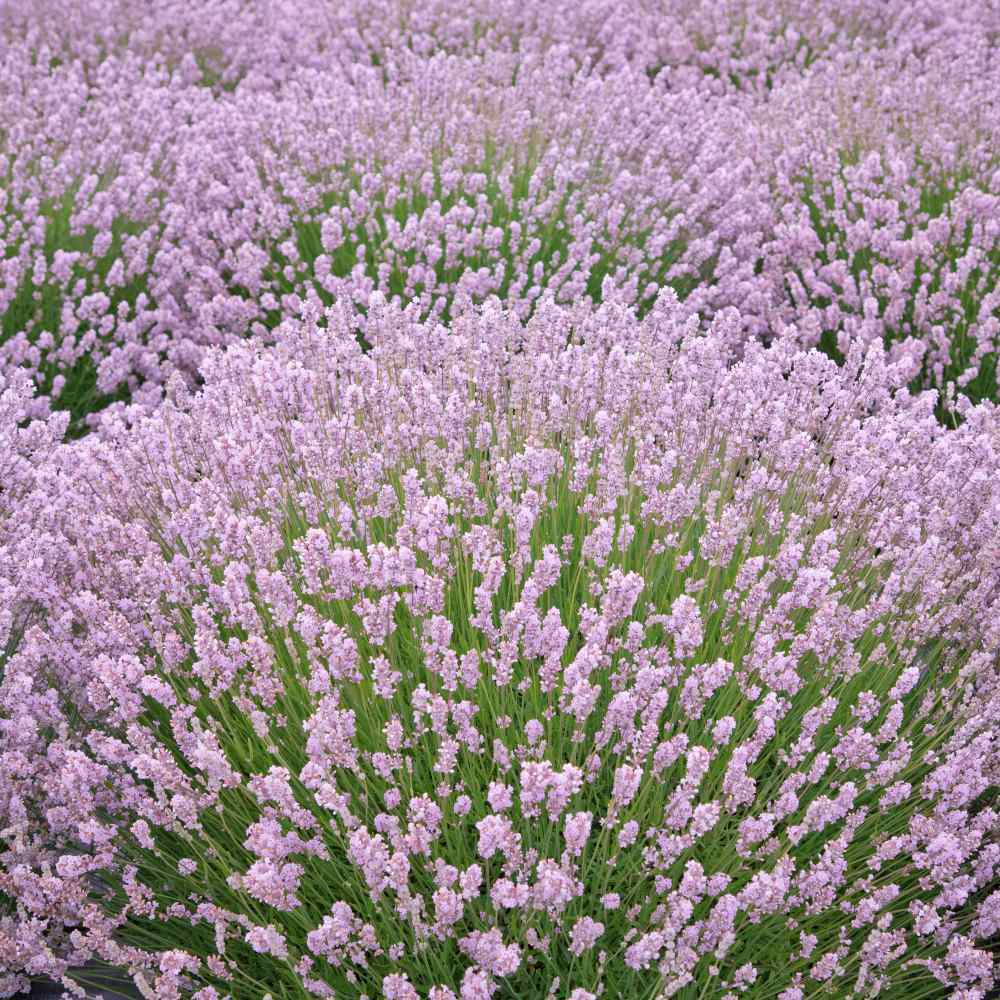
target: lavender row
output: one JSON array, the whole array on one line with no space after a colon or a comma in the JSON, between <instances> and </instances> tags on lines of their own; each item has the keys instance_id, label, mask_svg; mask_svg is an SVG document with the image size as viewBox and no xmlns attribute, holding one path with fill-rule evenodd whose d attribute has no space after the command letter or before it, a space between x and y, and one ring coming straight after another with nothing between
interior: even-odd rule
<instances>
[{"instance_id":1,"label":"lavender row","mask_svg":"<svg viewBox=\"0 0 1000 1000\"><path fill-rule=\"evenodd\" d=\"M761 94L690 85L625 64L608 71L587 70L566 46L468 56L389 49L375 68L362 62L290 72L280 87L212 90L191 67L132 53L54 63L32 44L11 47L3 65L2 134L3 366L28 368L39 387L37 413L54 401L81 425L107 406L155 406L172 371L194 380L204 348L252 336L269 341L282 317L309 298L364 307L375 290L412 307L419 317L450 318L494 295L524 318L546 290L562 302L599 298L606 278L642 311L669 285L707 322L722 309L737 305L744 323L731 348L737 358L749 339L789 338L842 357L852 341L885 341L896 351L923 352L917 385L984 398L996 393L1000 113L994 101L1000 70L990 44L972 41L957 55L944 46L925 56L874 60L856 51L831 53Z\"/></svg>"},{"instance_id":2,"label":"lavender row","mask_svg":"<svg viewBox=\"0 0 1000 1000\"><path fill-rule=\"evenodd\" d=\"M946 0L848 0L781 0L681 0L672 4L650 0L555 0L538 4L501 0L346 0L333 6L323 0L208 0L195 6L164 0L38 0L29 6L14 0L0 2L0 29L8 40L27 42L62 61L80 61L90 67L123 52L181 67L192 79L211 87L272 89L306 66L315 69L380 64L392 53L403 49L422 56L444 53L469 56L491 51L537 54L556 47L569 51L577 65L607 73L628 65L652 75L663 73L681 85L760 91L832 54L857 50L869 61L890 63L934 53L953 58L1000 37L1000 12L994 0L974 0L958 5Z\"/></svg>"}]
</instances>

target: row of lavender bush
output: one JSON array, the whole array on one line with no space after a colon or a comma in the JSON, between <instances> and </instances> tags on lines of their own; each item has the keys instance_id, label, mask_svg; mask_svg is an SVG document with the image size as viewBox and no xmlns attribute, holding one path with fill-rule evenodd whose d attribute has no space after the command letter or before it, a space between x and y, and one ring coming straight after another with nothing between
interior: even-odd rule
<instances>
[{"instance_id":1,"label":"row of lavender bush","mask_svg":"<svg viewBox=\"0 0 1000 1000\"><path fill-rule=\"evenodd\" d=\"M123 969L144 997L166 1000L490 1000L984 998L995 985L1000 921L1000 430L995 373L1000 326L1000 9L994 0L905 2L372 2L0 0L0 966L0 996L14 996L44 974L83 997L87 962Z\"/></svg>"},{"instance_id":2,"label":"row of lavender bush","mask_svg":"<svg viewBox=\"0 0 1000 1000\"><path fill-rule=\"evenodd\" d=\"M330 58L269 50L275 37L227 9L183 19L167 6L162 24L128 30L140 12L117 12L118 43L95 13L73 3L81 23L57 38L25 30L11 13L0 103L3 190L2 365L31 369L39 385L38 414L54 399L81 426L95 423L104 403L156 405L171 371L195 374L204 349L253 334L266 338L284 313L309 297L352 300L363 309L375 289L443 319L495 293L525 318L547 289L563 302L599 297L606 276L642 311L667 284L704 317L736 304L744 318L733 356L748 338L789 337L841 357L854 339L923 352L918 385L940 388L944 408L957 388L977 400L996 393L1000 111L1000 77L988 10L978 35L959 22L948 45L919 23L876 56L856 39L878 42L876 4L838 28L826 15L786 12L785 35L800 39L792 51L761 45L754 59L742 53L755 37L778 30L744 11L744 35L734 37L714 4L679 18L700 44L669 36L661 54L641 19L632 28L647 45L616 52L589 31L598 16L585 5L557 31L498 11L477 44L451 35L474 21L447 7L426 11L423 31L408 23L375 45L361 17L355 33L335 23L295 34ZM773 75L771 89L750 85Z\"/></svg>"}]
</instances>

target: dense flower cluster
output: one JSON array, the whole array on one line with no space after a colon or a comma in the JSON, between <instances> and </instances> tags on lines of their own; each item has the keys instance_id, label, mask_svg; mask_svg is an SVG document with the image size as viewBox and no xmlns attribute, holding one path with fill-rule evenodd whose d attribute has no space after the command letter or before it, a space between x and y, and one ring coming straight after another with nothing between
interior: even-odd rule
<instances>
[{"instance_id":1,"label":"dense flower cluster","mask_svg":"<svg viewBox=\"0 0 1000 1000\"><path fill-rule=\"evenodd\" d=\"M834 52L862 50L870 60L922 58L930 51L955 56L983 40L994 43L1000 35L1000 11L993 0L970 0L959 5L947 0L681 0L550 0L544 4L509 0L343 0L335 6L320 0L204 0L196 6L169 0L36 0L30 7L16 0L1 0L0 29L10 39L26 38L63 59L80 60L91 65L124 50L177 64L192 59L203 83L232 87L245 82L258 89L284 82L301 66L319 68L381 62L389 52L406 49L424 56L437 52L471 54L485 51L536 52L561 45L572 50L577 63L606 71L630 64L651 74L665 72L678 81L749 90L761 90Z\"/></svg>"},{"instance_id":2,"label":"dense flower cluster","mask_svg":"<svg viewBox=\"0 0 1000 1000\"><path fill-rule=\"evenodd\" d=\"M922 383L980 398L997 398L996 357L1000 334L1000 113L995 97L1000 90L1000 63L992 49L966 50L961 60L937 59L918 75L847 58L776 90L762 109L764 159L776 162L772 183L777 192L776 225L763 265L783 287L781 317L799 342L845 352L851 340L880 341L923 351Z\"/></svg>"},{"instance_id":3,"label":"dense flower cluster","mask_svg":"<svg viewBox=\"0 0 1000 1000\"><path fill-rule=\"evenodd\" d=\"M997 341L998 31L996 4L927 5L686 3L664 11L644 3L502 4L347 4L216 3L51 2L0 5L0 37L6 38L0 91L1 368L23 367L36 374L38 415L54 400L80 430L108 405L154 407L174 370L194 382L204 348L272 330L300 299L365 301L374 289L444 319L497 293L524 317L546 288L563 301L598 296L607 276L642 309L668 284L708 322L719 308L737 304L745 321L735 340L790 335L842 355L851 339L910 341L925 354L919 383L980 398L994 395Z\"/></svg>"},{"instance_id":4,"label":"dense flower cluster","mask_svg":"<svg viewBox=\"0 0 1000 1000\"><path fill-rule=\"evenodd\" d=\"M206 388L194 397L175 381L169 402L135 426L51 450L35 477L31 522L40 583L19 601L42 610L6 662L3 696L4 891L19 899L25 936L52 912L73 912L72 951L126 966L149 997L323 997L660 996L899 996L936 987L973 1000L993 984L993 959L982 946L998 929L998 818L990 798L1000 764L1000 579L1000 427L991 404L966 409L962 427L946 431L934 417L934 397L905 392L917 361L853 348L844 366L781 341L728 366L726 346L740 318L724 311L706 332L669 292L639 321L608 290L604 306L565 308L544 300L526 325L495 303L439 328L374 299L362 349L343 307L283 322L275 349L236 346L205 361Z\"/></svg>"},{"instance_id":5,"label":"dense flower cluster","mask_svg":"<svg viewBox=\"0 0 1000 1000\"><path fill-rule=\"evenodd\" d=\"M606 78L579 74L562 53L536 60L498 54L476 59L443 56L421 59L403 54L391 67L355 72L350 82L324 72L301 77L271 98L253 93L220 105L206 126L183 200L189 215L179 234L204 252L188 281L198 284L199 320L239 334L288 308L290 295L366 303L375 289L414 306L419 314L446 317L496 293L523 317L546 289L563 302L598 296L606 275L631 298L648 303L666 283L691 298L691 306L707 313L740 300L744 313L752 313L754 265L760 259L769 216L767 193L747 156L733 156L732 135L750 131L748 116L727 103L653 86L644 75L625 71ZM226 135L228 147L212 162L203 154L214 134Z\"/></svg>"},{"instance_id":6,"label":"dense flower cluster","mask_svg":"<svg viewBox=\"0 0 1000 1000\"><path fill-rule=\"evenodd\" d=\"M28 46L10 46L0 64L0 236L4 250L0 271L0 367L31 371L40 390L34 412L44 415L50 396L79 418L122 391L131 391L140 403L157 387L164 366L193 372L196 361L194 346L200 339L194 322L178 322L178 310L169 308L180 293L182 276L159 248L170 217L164 215L165 189L176 168L176 157L185 144L186 120L199 117L212 104L211 94L134 57L106 61L93 70L78 62L51 66Z\"/></svg>"},{"instance_id":7,"label":"dense flower cluster","mask_svg":"<svg viewBox=\"0 0 1000 1000\"><path fill-rule=\"evenodd\" d=\"M981 0L0 0L0 997L47 977L82 999L82 965L121 969L148 1000L600 1000L985 999L999 984L1000 886L1000 3Z\"/></svg>"}]
</instances>

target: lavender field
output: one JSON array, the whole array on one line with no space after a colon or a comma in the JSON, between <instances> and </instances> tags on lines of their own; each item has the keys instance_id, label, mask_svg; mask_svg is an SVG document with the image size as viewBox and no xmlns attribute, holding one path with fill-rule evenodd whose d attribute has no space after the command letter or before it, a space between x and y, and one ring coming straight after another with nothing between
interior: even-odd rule
<instances>
[{"instance_id":1,"label":"lavender field","mask_svg":"<svg viewBox=\"0 0 1000 1000\"><path fill-rule=\"evenodd\" d=\"M145 1000L987 1000L1000 992L1000 0L0 0L0 996L98 997L101 975Z\"/></svg>"}]
</instances>

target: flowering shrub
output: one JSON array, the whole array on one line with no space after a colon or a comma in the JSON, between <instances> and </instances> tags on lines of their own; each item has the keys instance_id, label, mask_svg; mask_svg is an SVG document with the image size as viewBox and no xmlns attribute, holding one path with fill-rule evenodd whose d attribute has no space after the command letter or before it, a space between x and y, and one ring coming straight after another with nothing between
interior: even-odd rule
<instances>
[{"instance_id":1,"label":"flowering shrub","mask_svg":"<svg viewBox=\"0 0 1000 1000\"><path fill-rule=\"evenodd\" d=\"M992 804L999 762L1000 428L992 405L965 406L963 426L947 431L934 419L934 396L907 393L917 361L851 345L843 367L783 341L728 365L735 314L721 311L708 332L667 292L638 321L608 287L601 307L540 305L525 324L493 302L443 328L371 299L363 352L344 306L284 321L269 352L245 343L206 358L204 391L193 397L175 379L168 403L136 425L52 451L29 492L38 574L22 597L47 613L27 628L2 678L1 821L7 841L0 886L20 904L0 955L62 906L78 921L68 947L125 966L148 997L573 997L985 997L995 978L988 943L1000 927L998 816Z\"/></svg>"},{"instance_id":2,"label":"flowering shrub","mask_svg":"<svg viewBox=\"0 0 1000 1000\"><path fill-rule=\"evenodd\" d=\"M641 28L637 32L643 40L633 56L652 72L664 72L672 80L683 84L700 83L717 91L732 89L765 95L796 79L811 67L855 52L869 65L896 65L905 60L921 61L929 55L963 59L969 48L995 43L1000 34L1000 11L987 0L957 7L946 0L912 3L878 0L852 0L846 3L798 0L683 0L667 5L639 3Z\"/></svg>"},{"instance_id":3,"label":"flowering shrub","mask_svg":"<svg viewBox=\"0 0 1000 1000\"><path fill-rule=\"evenodd\" d=\"M365 306L373 290L413 305L420 315L446 318L495 293L523 318L547 288L562 302L599 297L604 277L647 306L661 286L670 285L706 315L739 301L748 318L763 301L752 280L769 217L768 199L747 155L735 157L732 135L749 129L747 115L734 106L689 92L668 93L640 74L624 71L607 78L576 73L572 61L556 53L539 60L495 54L475 60L442 56L424 60L402 53L389 65L355 74L349 82L335 74L302 75L271 98L251 92L221 105L204 126L206 143L194 142L184 181L174 194L185 213L184 225L176 227L177 256L190 259L187 299L200 320L233 335L275 326L288 308L310 294ZM225 135L227 145L208 159L209 135Z\"/></svg>"},{"instance_id":4,"label":"flowering shrub","mask_svg":"<svg viewBox=\"0 0 1000 1000\"><path fill-rule=\"evenodd\" d=\"M375 289L410 303L422 315L446 316L496 292L523 316L546 288L566 302L585 294L597 298L606 275L637 301L649 304L660 286L670 284L706 315L739 301L750 325L760 329L764 298L752 283L769 214L768 200L747 156L736 160L727 133L746 129L746 115L720 101L661 91L640 74L625 72L610 78L577 75L570 60L553 55L540 61L497 54L477 60L400 55L390 64L346 79L336 72L303 74L272 96L249 90L216 99L180 75L123 57L102 61L93 86L84 63L45 69L24 48L11 75L31 85L10 92L3 114L9 123L8 258L0 290L6 305L0 364L29 368L40 387L35 409L41 414L51 397L79 422L110 401L156 406L171 371L194 375L204 347L255 333L268 338L284 312L309 296L365 303Z\"/></svg>"},{"instance_id":5,"label":"flowering shrub","mask_svg":"<svg viewBox=\"0 0 1000 1000\"><path fill-rule=\"evenodd\" d=\"M852 340L878 341L923 353L921 384L936 386L950 394L957 388L973 398L995 398L997 352L1000 341L1000 121L992 96L1000 85L999 66L987 51L972 49L957 60L924 68L920 74L900 69L878 70L848 59L780 89L762 109L764 158L776 163L772 181L777 194L775 239L768 244L763 267L787 293L781 319L799 342L843 354Z\"/></svg>"},{"instance_id":6,"label":"flowering shrub","mask_svg":"<svg viewBox=\"0 0 1000 1000\"><path fill-rule=\"evenodd\" d=\"M26 421L34 388L26 372L16 372L10 376L0 375L0 684L6 662L16 649L34 609L31 601L26 601L20 585L39 567L33 564L33 541L17 530L31 521L32 496L43 497L35 492L37 474L65 431L66 417L63 413L44 420ZM0 996L10 996L29 983L23 972L37 967L38 955L51 954L51 947L63 939L62 927L54 926L49 934L18 919L15 898L0 888ZM60 917L73 918L71 913L54 908L47 916L57 926Z\"/></svg>"},{"instance_id":7,"label":"flowering shrub","mask_svg":"<svg viewBox=\"0 0 1000 1000\"><path fill-rule=\"evenodd\" d=\"M939 52L958 55L982 41L994 43L1000 35L1000 14L992 0L971 0L958 6L948 0L850 0L678 0L669 4L638 0L559 0L528 4L510 0L342 0L336 6L321 0L208 0L192 6L168 0L37 0L29 5L13 0L0 0L0 31L15 39L25 38L64 60L81 60L91 65L121 51L195 65L204 84L271 88L294 76L295 68L381 64L390 53L404 48L424 57L440 52L466 56L486 51L537 52L556 47L567 47L579 64L611 72L627 64L650 73L665 72L679 83L760 92L830 55L855 48L874 61Z\"/></svg>"},{"instance_id":8,"label":"flowering shrub","mask_svg":"<svg viewBox=\"0 0 1000 1000\"><path fill-rule=\"evenodd\" d=\"M25 372L18 371L9 376L0 375L0 556L4 563L0 578L7 589L0 589L0 672L7 657L11 654L26 623L16 612L30 608L30 603L23 600L21 587L10 585L23 574L28 575L42 566L31 566L31 539L18 532L32 519L29 510L33 502L44 498L44 493L36 491L36 477L66 431L67 414L55 414L43 420L29 420L34 387Z\"/></svg>"},{"instance_id":9,"label":"flowering shrub","mask_svg":"<svg viewBox=\"0 0 1000 1000\"><path fill-rule=\"evenodd\" d=\"M193 371L199 335L192 322L179 323L166 311L179 288L163 254L157 256L166 186L185 136L184 121L211 103L209 95L187 86L158 67L132 58L107 59L92 71L78 62L50 68L24 44L4 51L0 97L0 232L6 252L0 272L0 369L22 368L32 373L39 390L32 412L42 415L52 399L79 421L103 402L132 395L136 402L156 401L164 367ZM158 281L151 274L154 260L158 263Z\"/></svg>"}]
</instances>

